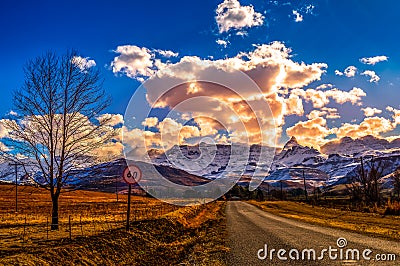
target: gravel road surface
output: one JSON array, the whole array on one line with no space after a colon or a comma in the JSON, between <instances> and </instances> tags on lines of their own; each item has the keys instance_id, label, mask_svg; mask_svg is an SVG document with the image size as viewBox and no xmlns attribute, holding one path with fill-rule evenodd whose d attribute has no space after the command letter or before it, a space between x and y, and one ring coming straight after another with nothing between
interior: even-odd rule
<instances>
[{"instance_id":1,"label":"gravel road surface","mask_svg":"<svg viewBox=\"0 0 400 266\"><path fill-rule=\"evenodd\" d=\"M228 265L303 265L400 265L400 243L362 235L341 230L313 225L273 215L245 202L231 201L226 207L228 239L228 243L231 250L228 256ZM359 261L357 257L357 253L355 249L359 251ZM315 249L315 261L313 253Z\"/></svg>"}]
</instances>

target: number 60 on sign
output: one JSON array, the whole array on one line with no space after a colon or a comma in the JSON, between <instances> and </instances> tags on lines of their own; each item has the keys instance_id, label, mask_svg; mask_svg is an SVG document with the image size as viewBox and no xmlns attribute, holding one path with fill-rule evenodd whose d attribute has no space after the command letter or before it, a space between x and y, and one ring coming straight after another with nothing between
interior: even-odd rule
<instances>
[{"instance_id":1,"label":"number 60 on sign","mask_svg":"<svg viewBox=\"0 0 400 266\"><path fill-rule=\"evenodd\" d=\"M131 184L135 184L141 180L142 174L141 170L135 165L130 165L126 167L123 173L123 178L126 183Z\"/></svg>"}]
</instances>

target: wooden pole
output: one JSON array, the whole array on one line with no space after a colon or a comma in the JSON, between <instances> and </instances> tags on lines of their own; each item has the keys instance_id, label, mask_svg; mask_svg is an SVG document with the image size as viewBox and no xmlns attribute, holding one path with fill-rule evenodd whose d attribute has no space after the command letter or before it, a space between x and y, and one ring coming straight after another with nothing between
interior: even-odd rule
<instances>
[{"instance_id":1,"label":"wooden pole","mask_svg":"<svg viewBox=\"0 0 400 266\"><path fill-rule=\"evenodd\" d=\"M129 184L128 193L128 203L127 210L126 227L126 231L129 231L130 227L130 221L129 223L130 218L130 214L131 198L131 184Z\"/></svg>"},{"instance_id":2,"label":"wooden pole","mask_svg":"<svg viewBox=\"0 0 400 266\"><path fill-rule=\"evenodd\" d=\"M94 219L92 222L94 233L97 233L96 229L96 225Z\"/></svg>"},{"instance_id":3,"label":"wooden pole","mask_svg":"<svg viewBox=\"0 0 400 266\"><path fill-rule=\"evenodd\" d=\"M72 232L71 221L71 217L69 214L69 238L72 239Z\"/></svg>"},{"instance_id":4,"label":"wooden pole","mask_svg":"<svg viewBox=\"0 0 400 266\"><path fill-rule=\"evenodd\" d=\"M14 166L15 172L15 212L18 212L18 166L21 166L26 165L28 164L16 163L9 163L9 166Z\"/></svg>"},{"instance_id":5,"label":"wooden pole","mask_svg":"<svg viewBox=\"0 0 400 266\"><path fill-rule=\"evenodd\" d=\"M18 169L17 167L23 164L17 163L11 163L8 165L13 166L14 166L15 174L15 212L18 212Z\"/></svg>"},{"instance_id":6,"label":"wooden pole","mask_svg":"<svg viewBox=\"0 0 400 266\"><path fill-rule=\"evenodd\" d=\"M82 217L83 216L80 216L80 222L81 236L85 235L83 233Z\"/></svg>"},{"instance_id":7,"label":"wooden pole","mask_svg":"<svg viewBox=\"0 0 400 266\"><path fill-rule=\"evenodd\" d=\"M18 212L18 189L17 174L17 164L14 164L15 168L15 184L16 188L15 186L16 197L15 208L15 212Z\"/></svg>"},{"instance_id":8,"label":"wooden pole","mask_svg":"<svg viewBox=\"0 0 400 266\"><path fill-rule=\"evenodd\" d=\"M117 176L115 182L115 187L116 199L117 203L119 201L118 194L118 178Z\"/></svg>"},{"instance_id":9,"label":"wooden pole","mask_svg":"<svg viewBox=\"0 0 400 266\"><path fill-rule=\"evenodd\" d=\"M306 181L304 169L303 170L302 172L303 176L304 190L305 198L307 202L308 200L308 196L306 184Z\"/></svg>"},{"instance_id":10,"label":"wooden pole","mask_svg":"<svg viewBox=\"0 0 400 266\"><path fill-rule=\"evenodd\" d=\"M25 216L24 228L23 233L23 242L25 242L26 227L27 221L27 217Z\"/></svg>"}]
</instances>

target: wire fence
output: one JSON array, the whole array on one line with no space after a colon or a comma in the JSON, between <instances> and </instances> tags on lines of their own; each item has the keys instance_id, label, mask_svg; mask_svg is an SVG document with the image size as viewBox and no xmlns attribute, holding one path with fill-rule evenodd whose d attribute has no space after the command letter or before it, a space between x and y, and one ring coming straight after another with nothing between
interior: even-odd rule
<instances>
[{"instance_id":1,"label":"wire fence","mask_svg":"<svg viewBox=\"0 0 400 266\"><path fill-rule=\"evenodd\" d=\"M85 237L100 234L110 230L124 227L126 224L126 212L120 211L121 212L98 214L88 214L84 215L76 214L65 215L59 217L58 226L58 230L51 230L52 222L51 215L47 216L31 214L23 215L15 213L1 214L0 221L0 245L4 247L10 247L23 244L39 244L51 241L65 239L73 239L79 237ZM158 218L163 215L178 209L179 207L167 204L153 205L142 204L138 206L132 206L131 211L130 220L131 222Z\"/></svg>"}]
</instances>

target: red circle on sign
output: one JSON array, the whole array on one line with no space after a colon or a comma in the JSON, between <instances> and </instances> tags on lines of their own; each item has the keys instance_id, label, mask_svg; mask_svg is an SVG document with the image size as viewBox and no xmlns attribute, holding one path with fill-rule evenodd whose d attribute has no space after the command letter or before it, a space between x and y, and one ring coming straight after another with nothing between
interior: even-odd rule
<instances>
[{"instance_id":1,"label":"red circle on sign","mask_svg":"<svg viewBox=\"0 0 400 266\"><path fill-rule=\"evenodd\" d=\"M140 181L140 180L142 176L142 172L141 172L140 168L135 165L130 165L126 167L123 172L123 178L126 183L131 184L135 184Z\"/></svg>"}]
</instances>

